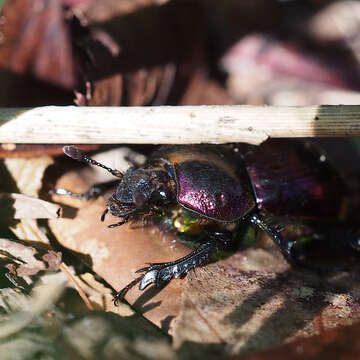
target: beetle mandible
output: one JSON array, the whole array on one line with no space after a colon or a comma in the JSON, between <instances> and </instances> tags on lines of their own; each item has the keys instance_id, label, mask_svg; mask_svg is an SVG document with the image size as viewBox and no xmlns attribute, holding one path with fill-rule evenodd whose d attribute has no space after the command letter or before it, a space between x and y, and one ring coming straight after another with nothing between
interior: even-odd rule
<instances>
[{"instance_id":1,"label":"beetle mandible","mask_svg":"<svg viewBox=\"0 0 360 360\"><path fill-rule=\"evenodd\" d=\"M107 203L107 207L101 217L102 221L108 212L121 219L118 223L108 226L113 228L147 215L172 214L173 226L179 232L190 231L195 227L201 228L207 239L188 255L175 261L151 264L137 271L143 274L135 279L115 295L114 302L122 299L128 290L138 283L141 291L151 284L159 286L175 278L183 277L192 269L206 262L210 253L225 246L231 241L234 228L241 222L247 222L266 232L275 243L288 261L296 264L299 260L294 253L294 241L283 238L279 226L272 220L276 218L293 219L299 221L318 221L336 219L340 210L343 194L343 186L337 173L317 152L300 142L278 141L271 140L258 147L251 147L244 152L238 146L216 145L186 145L162 146L150 156L143 167L135 166L130 168L124 173L107 167L88 157L73 146L64 146L64 153L73 159L103 168L121 180ZM181 224L184 214L190 214L193 220L185 231ZM359 249L359 236L350 238L352 248ZM83 195L93 194L93 189Z\"/></svg>"}]
</instances>

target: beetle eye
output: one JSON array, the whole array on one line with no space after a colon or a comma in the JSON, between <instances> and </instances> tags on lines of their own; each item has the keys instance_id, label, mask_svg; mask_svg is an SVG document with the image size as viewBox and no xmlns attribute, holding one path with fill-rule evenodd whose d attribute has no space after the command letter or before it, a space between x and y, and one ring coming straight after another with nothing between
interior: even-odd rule
<instances>
[{"instance_id":1,"label":"beetle eye","mask_svg":"<svg viewBox=\"0 0 360 360\"><path fill-rule=\"evenodd\" d=\"M169 194L164 187L160 187L158 190L153 192L151 199L153 202L162 204L166 203L169 199Z\"/></svg>"}]
</instances>

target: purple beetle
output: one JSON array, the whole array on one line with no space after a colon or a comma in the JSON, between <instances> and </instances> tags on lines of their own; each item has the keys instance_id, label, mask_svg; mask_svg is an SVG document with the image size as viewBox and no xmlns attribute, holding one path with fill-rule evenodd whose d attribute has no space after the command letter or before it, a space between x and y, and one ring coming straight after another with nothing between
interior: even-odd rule
<instances>
[{"instance_id":1,"label":"purple beetle","mask_svg":"<svg viewBox=\"0 0 360 360\"><path fill-rule=\"evenodd\" d=\"M202 264L207 260L210 253L223 247L231 241L233 232L239 222L248 222L267 233L278 246L286 259L292 262L299 262L293 251L295 242L282 237L280 228L274 220L279 218L300 221L329 221L338 217L344 192L344 187L338 175L319 152L300 142L278 141L269 141L259 147L244 146L206 145L163 146L153 153L143 167L135 166L123 173L109 168L89 158L72 145L64 147L65 154L77 160L101 167L121 179L115 191L108 201L107 207L102 216L102 221L107 212L122 219L109 227L115 227L148 215L163 214L172 219L173 227L180 232L194 232L194 230L207 234L207 239L188 255L175 261L163 263L154 263L138 271L141 275L116 294L114 300L122 299L128 290L138 283L141 291L151 284L159 286L175 278L183 277L192 269ZM358 238L353 238L351 245L355 248L359 247ZM189 224L182 221L189 213L192 220ZM87 196L94 193L93 189L80 196Z\"/></svg>"}]
</instances>

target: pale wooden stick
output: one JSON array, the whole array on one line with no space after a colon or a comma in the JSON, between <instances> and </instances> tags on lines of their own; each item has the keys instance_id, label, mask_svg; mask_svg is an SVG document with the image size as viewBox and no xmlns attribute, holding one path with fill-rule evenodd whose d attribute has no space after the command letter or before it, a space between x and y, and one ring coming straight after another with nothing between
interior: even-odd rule
<instances>
[{"instance_id":1,"label":"pale wooden stick","mask_svg":"<svg viewBox=\"0 0 360 360\"><path fill-rule=\"evenodd\" d=\"M106 144L137 143L169 144L246 142L258 145L269 137L341 137L360 136L360 105L328 105L297 107L251 106L237 105L235 106L205 106L121 107L76 107L72 106L60 107L51 106L28 109L0 109L0 143L102 143Z\"/></svg>"}]
</instances>

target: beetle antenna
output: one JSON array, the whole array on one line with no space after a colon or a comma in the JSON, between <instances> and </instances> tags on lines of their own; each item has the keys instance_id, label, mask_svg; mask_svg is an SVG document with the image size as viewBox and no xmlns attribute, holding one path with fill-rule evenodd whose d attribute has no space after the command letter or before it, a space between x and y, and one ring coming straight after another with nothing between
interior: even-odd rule
<instances>
[{"instance_id":1,"label":"beetle antenna","mask_svg":"<svg viewBox=\"0 0 360 360\"><path fill-rule=\"evenodd\" d=\"M90 164L91 165L100 167L106 170L116 177L121 178L123 177L123 173L118 170L108 167L90 158L81 151L76 147L72 145L73 146L64 146L63 148L63 152L68 156L78 161Z\"/></svg>"}]
</instances>

